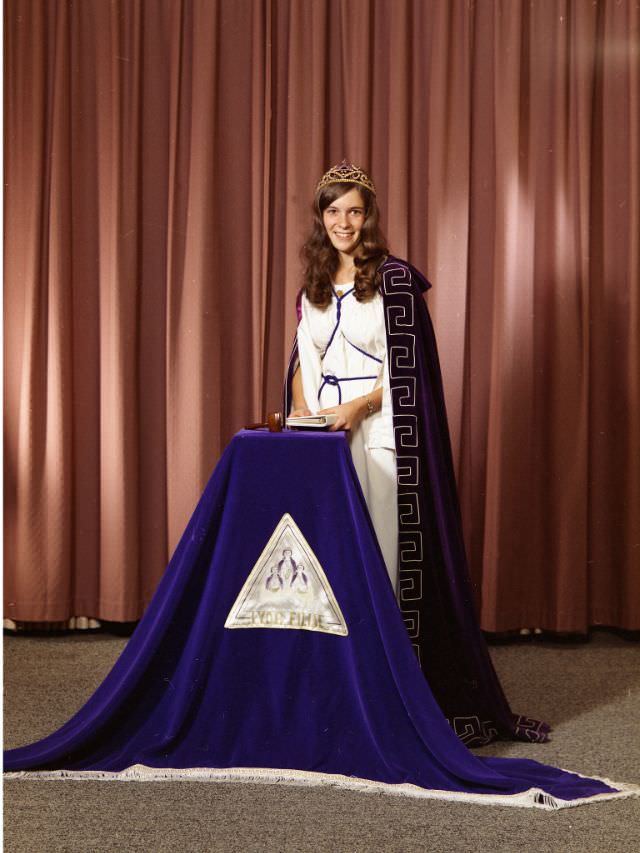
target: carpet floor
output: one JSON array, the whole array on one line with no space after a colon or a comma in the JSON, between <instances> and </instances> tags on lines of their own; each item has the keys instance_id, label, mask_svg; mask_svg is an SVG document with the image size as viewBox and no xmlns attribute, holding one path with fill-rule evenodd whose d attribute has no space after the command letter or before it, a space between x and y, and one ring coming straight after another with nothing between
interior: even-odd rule
<instances>
[{"instance_id":1,"label":"carpet floor","mask_svg":"<svg viewBox=\"0 0 640 853\"><path fill-rule=\"evenodd\" d=\"M266 853L376 853L412 853L416 851L498 851L506 853L616 853L640 851L640 798L605 802L555 812L431 801L327 789L241 783L163 782L128 783L10 780L4 783L4 850L8 853L147 851ZM553 723L553 741L547 744L498 743L482 749L480 754L526 757L579 772L640 784L640 645L606 632L596 632L589 643L568 644L545 641L491 647L491 654L513 708ZM9 636L4 638L4 744L7 748L33 741L58 728L81 706L108 672L127 640L104 634L76 634L55 637Z\"/></svg>"}]
</instances>

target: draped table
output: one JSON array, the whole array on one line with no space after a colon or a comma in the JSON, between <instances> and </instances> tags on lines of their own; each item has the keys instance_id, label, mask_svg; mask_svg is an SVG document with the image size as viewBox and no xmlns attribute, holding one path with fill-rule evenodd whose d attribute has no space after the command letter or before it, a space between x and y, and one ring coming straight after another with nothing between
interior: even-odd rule
<instances>
[{"instance_id":1,"label":"draped table","mask_svg":"<svg viewBox=\"0 0 640 853\"><path fill-rule=\"evenodd\" d=\"M232 779L282 781L297 784L330 784L416 796L552 808L630 794L628 786L591 779L524 759L479 758L458 740L437 705L415 657L384 565L344 433L242 431L233 438L208 482L146 612L112 670L83 707L57 731L39 742L5 752L5 778L180 779Z\"/></svg>"}]
</instances>

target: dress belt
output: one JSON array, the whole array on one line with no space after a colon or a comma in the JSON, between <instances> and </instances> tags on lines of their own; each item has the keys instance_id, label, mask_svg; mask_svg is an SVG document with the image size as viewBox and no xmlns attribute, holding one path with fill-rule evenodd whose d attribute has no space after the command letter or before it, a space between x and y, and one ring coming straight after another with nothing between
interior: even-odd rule
<instances>
[{"instance_id":1,"label":"dress belt","mask_svg":"<svg viewBox=\"0 0 640 853\"><path fill-rule=\"evenodd\" d=\"M338 391L338 404L342 404L342 392L340 383L349 381L377 379L378 375L368 376L344 377L340 378L332 374L321 373L323 381L318 392L318 398L319 402L322 391L326 385L337 387Z\"/></svg>"}]
</instances>

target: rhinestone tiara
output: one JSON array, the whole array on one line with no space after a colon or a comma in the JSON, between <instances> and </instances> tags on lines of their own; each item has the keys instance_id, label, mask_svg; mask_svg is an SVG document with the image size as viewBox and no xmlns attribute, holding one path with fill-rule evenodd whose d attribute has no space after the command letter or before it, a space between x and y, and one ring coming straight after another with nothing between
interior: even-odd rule
<instances>
[{"instance_id":1,"label":"rhinestone tiara","mask_svg":"<svg viewBox=\"0 0 640 853\"><path fill-rule=\"evenodd\" d=\"M376 191L373 182L363 170L352 164L347 163L345 158L341 164L334 166L325 173L320 180L316 188L316 194L325 187L334 183L346 182L355 183L365 187L375 195Z\"/></svg>"}]
</instances>

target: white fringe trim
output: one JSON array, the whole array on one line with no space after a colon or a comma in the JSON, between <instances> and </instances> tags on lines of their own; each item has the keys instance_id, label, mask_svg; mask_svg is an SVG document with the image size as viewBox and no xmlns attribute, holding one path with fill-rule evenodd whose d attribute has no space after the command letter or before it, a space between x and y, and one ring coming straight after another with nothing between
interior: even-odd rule
<instances>
[{"instance_id":1,"label":"white fringe trim","mask_svg":"<svg viewBox=\"0 0 640 853\"><path fill-rule=\"evenodd\" d=\"M599 777L578 776L595 779L619 790L612 793L604 793L572 800L563 800L553 796L538 788L533 788L518 794L481 794L425 789L409 783L391 784L342 775L287 769L247 768L155 768L137 764L118 772L94 770L15 771L3 773L4 780L48 780L150 782L164 781L273 783L297 786L325 786L361 792L480 804L555 810L608 800L640 796L640 786L615 782Z\"/></svg>"}]
</instances>

